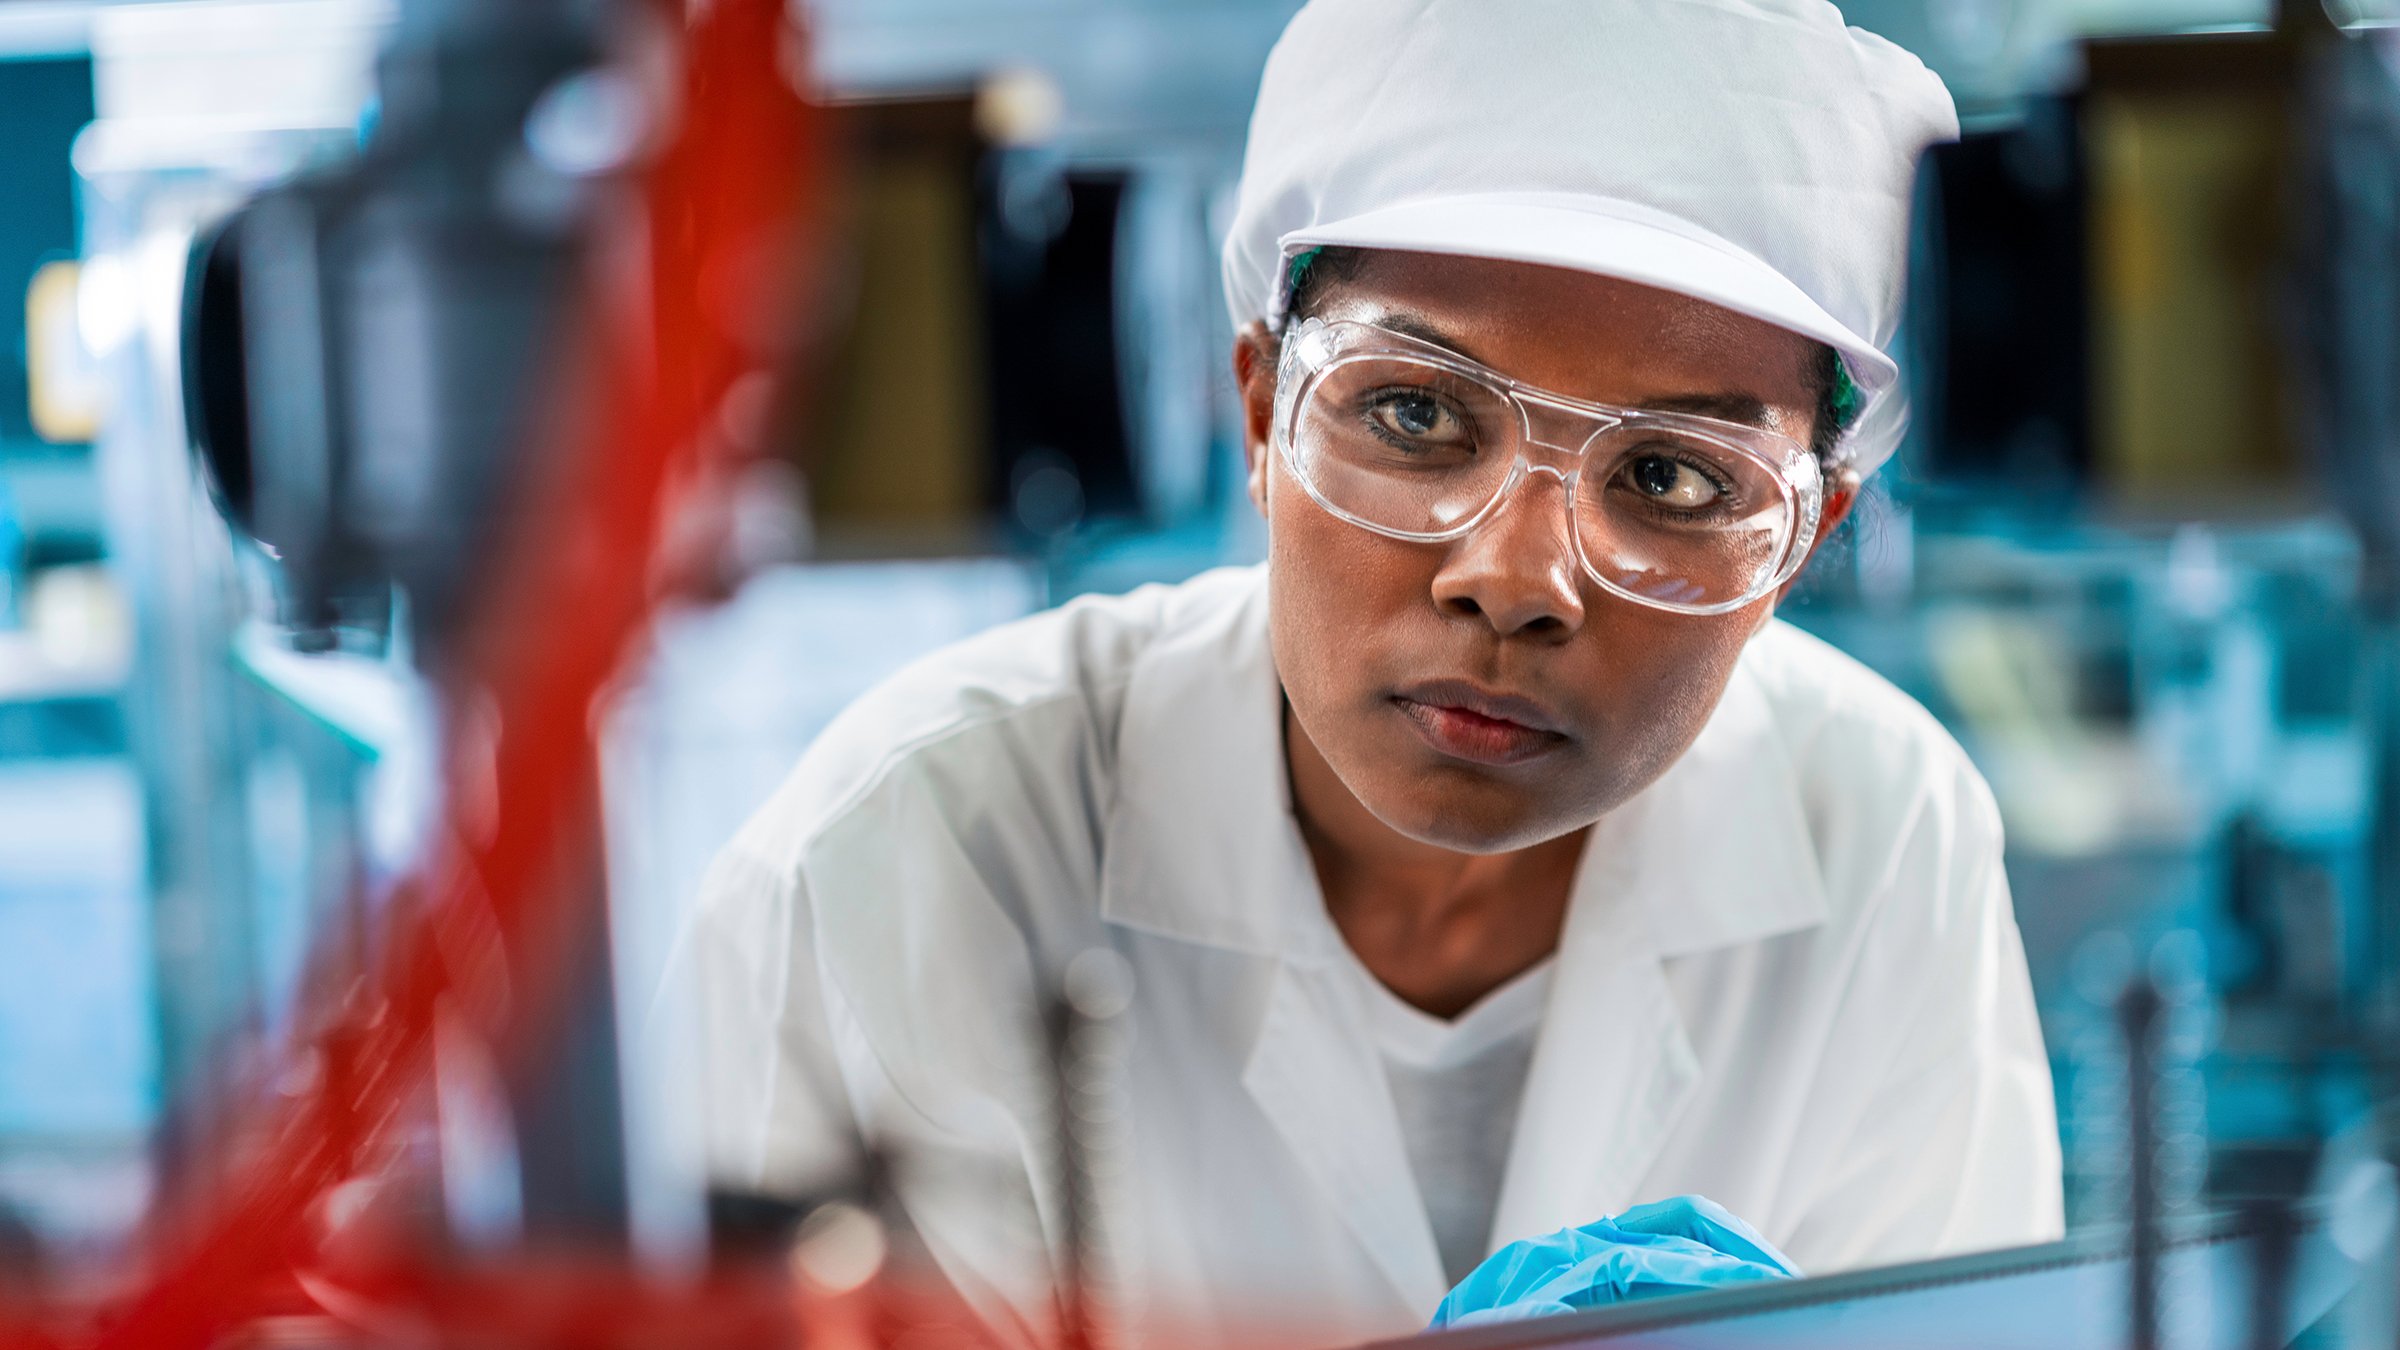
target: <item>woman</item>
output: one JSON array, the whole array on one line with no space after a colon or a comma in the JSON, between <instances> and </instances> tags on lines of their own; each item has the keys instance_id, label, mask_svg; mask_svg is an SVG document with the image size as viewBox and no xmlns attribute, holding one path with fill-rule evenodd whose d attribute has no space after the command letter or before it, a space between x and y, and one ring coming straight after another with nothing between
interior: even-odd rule
<instances>
[{"instance_id":1,"label":"woman","mask_svg":"<svg viewBox=\"0 0 2400 1350\"><path fill-rule=\"evenodd\" d=\"M719 864L701 918L717 1168L736 1185L805 1191L862 1135L897 1154L902 1203L947 1276L997 1323L1038 1334L1062 1237L1039 1004L1079 953L1111 950L1132 974L1121 1149L1103 1210L1102 1265L1125 1310L1182 1340L1237 1339L1260 1328L1350 1338L1420 1327L1450 1287L1500 1246L1618 1214L1576 1242L1641 1246L1667 1213L1684 1283L1842 1267L2051 1238L2061 1225L2054 1110L1987 790L1953 742L1909 699L1772 613L1893 441L1891 334L1914 154L1955 127L1947 97L1920 65L1811 0L1316 0L1296 17L1266 68L1226 256L1252 497L1269 527L1265 565L1063 607L920 662L842 717Z\"/></svg>"}]
</instances>

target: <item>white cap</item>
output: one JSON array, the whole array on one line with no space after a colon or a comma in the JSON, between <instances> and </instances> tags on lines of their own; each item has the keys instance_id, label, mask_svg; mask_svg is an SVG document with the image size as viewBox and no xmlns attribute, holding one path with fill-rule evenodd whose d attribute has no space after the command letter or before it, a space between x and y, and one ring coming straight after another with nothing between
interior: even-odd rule
<instances>
[{"instance_id":1,"label":"white cap","mask_svg":"<svg viewBox=\"0 0 2400 1350\"><path fill-rule=\"evenodd\" d=\"M1266 64L1223 265L1233 319L1281 321L1291 257L1322 244L1460 254L1569 267L1690 295L1833 345L1866 401L1842 452L1862 473L1889 457L1904 423L1888 346L1898 321L1915 162L1925 145L1957 135L1956 113L1943 84L1909 53L1845 23L1828 0L1312 0L1294 17Z\"/></svg>"}]
</instances>

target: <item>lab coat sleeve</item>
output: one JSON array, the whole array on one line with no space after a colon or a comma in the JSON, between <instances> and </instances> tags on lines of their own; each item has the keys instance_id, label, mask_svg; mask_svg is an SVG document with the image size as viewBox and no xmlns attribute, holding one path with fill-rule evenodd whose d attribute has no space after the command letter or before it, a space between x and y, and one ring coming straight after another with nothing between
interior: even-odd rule
<instances>
[{"instance_id":1,"label":"lab coat sleeve","mask_svg":"<svg viewBox=\"0 0 2400 1350\"><path fill-rule=\"evenodd\" d=\"M1001 844L980 838L996 813L950 800L988 794L996 772L987 760L935 764L920 756L872 775L869 788L820 813L804 794L779 798L713 865L690 936L705 1048L710 1172L716 1181L800 1198L855 1182L869 1144L886 1162L894 1199L945 1282L1003 1344L1036 1344L1050 1296L1049 1234L1039 1221L1043 1182L1030 1173L1047 1087L1018 1011L1031 1015L1030 955L1022 928L984 881L991 864L975 845L1001 846L1031 832L1003 829ZM814 792L821 771L806 764L790 794Z\"/></svg>"},{"instance_id":2,"label":"lab coat sleeve","mask_svg":"<svg viewBox=\"0 0 2400 1350\"><path fill-rule=\"evenodd\" d=\"M2063 1232L2061 1159L2052 1082L2001 856L2001 827L1987 788L1963 763L1949 791L1930 793L1900 850L1852 982L1854 1042L1829 1048L1834 1059L1859 1055L1883 1067L1867 1077L1843 1136L1792 1233L1789 1250L1812 1274L2054 1240Z\"/></svg>"},{"instance_id":3,"label":"lab coat sleeve","mask_svg":"<svg viewBox=\"0 0 2400 1350\"><path fill-rule=\"evenodd\" d=\"M833 1046L830 1014L813 944L794 940L814 927L805 885L798 875L784 876L737 843L718 857L704 884L698 915L688 937L691 981L700 1010L708 1164L711 1180L730 1187L795 1197L836 1188L860 1163L859 1134Z\"/></svg>"}]
</instances>

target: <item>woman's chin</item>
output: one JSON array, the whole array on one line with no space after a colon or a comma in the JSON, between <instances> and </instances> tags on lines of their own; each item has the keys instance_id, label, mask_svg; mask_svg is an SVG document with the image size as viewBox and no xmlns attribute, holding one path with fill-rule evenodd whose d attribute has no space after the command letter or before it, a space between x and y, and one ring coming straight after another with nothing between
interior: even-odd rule
<instances>
[{"instance_id":1,"label":"woman's chin","mask_svg":"<svg viewBox=\"0 0 2400 1350\"><path fill-rule=\"evenodd\" d=\"M1429 782L1416 791L1392 793L1387 800L1361 795L1361 800L1386 826L1416 842L1462 854L1487 855L1510 852L1542 844L1590 824L1590 820L1562 819L1540 808L1552 804L1506 799L1499 794L1448 792Z\"/></svg>"}]
</instances>

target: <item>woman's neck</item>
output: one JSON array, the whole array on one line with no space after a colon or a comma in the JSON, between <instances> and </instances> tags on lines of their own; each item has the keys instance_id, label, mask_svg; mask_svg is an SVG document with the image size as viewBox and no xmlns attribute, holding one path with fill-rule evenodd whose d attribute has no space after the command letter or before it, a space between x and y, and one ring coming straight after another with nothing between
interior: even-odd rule
<instances>
[{"instance_id":1,"label":"woman's neck","mask_svg":"<svg viewBox=\"0 0 2400 1350\"><path fill-rule=\"evenodd\" d=\"M1451 1017L1551 954L1557 947L1575 871L1588 829L1512 852L1484 855L1461 853L1407 837L1382 822L1349 791L1287 708L1284 739L1295 811L1334 925L1368 970L1400 998L1436 1016Z\"/></svg>"}]
</instances>

